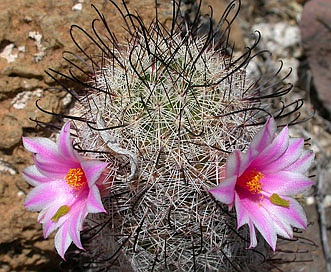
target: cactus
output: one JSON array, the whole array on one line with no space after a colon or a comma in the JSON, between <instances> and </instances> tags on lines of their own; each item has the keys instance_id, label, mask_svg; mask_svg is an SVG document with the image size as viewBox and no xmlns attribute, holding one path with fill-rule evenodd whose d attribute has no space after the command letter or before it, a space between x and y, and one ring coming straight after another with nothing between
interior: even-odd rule
<instances>
[{"instance_id":1,"label":"cactus","mask_svg":"<svg viewBox=\"0 0 331 272\"><path fill-rule=\"evenodd\" d=\"M278 119L289 115L300 108L299 102L273 110L270 99L284 95L290 90L290 86L283 84L281 80L275 84L272 79L258 80L250 79L246 71L258 40L240 56L236 58L231 54L227 35L240 6L240 1L232 1L218 25L209 17L207 31L203 33L198 11L190 22L182 8L182 2L173 2L173 22L169 25L162 24L157 18L147 27L138 16L131 13L124 2L120 4L111 1L122 16L128 37L127 43L119 43L109 28L106 20L96 8L100 21L104 24L106 32L102 35L95 31L94 36L76 25L72 27L72 35L76 44L83 53L82 57L77 57L81 64L69 59L70 64L80 72L84 71L85 78L79 80L72 71L68 76L52 70L54 77L59 76L81 84L78 89L64 88L76 98L71 114L58 116L72 119L76 129L76 148L84 155L111 163L104 180L103 202L108 214L91 214L86 221L82 239L86 252L72 248L67 254L67 262L62 264L64 270L95 271L224 271L249 270L252 266L263 263L270 250L261 240L258 250L248 250L248 233L246 227L237 231L235 214L215 200L208 191L217 184L218 175L225 174L215 170L224 164L229 153L236 149L244 150L268 115L274 114ZM79 31L93 42L95 50L92 55L85 53L74 35L75 31Z\"/></svg>"}]
</instances>

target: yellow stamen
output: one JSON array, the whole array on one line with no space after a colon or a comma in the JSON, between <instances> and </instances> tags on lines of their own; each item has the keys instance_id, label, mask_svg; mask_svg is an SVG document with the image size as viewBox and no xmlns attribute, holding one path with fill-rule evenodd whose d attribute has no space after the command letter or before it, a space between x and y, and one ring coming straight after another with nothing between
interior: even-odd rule
<instances>
[{"instance_id":1,"label":"yellow stamen","mask_svg":"<svg viewBox=\"0 0 331 272\"><path fill-rule=\"evenodd\" d=\"M246 180L246 186L251 193L256 194L257 192L257 194L261 193L262 189L263 183L261 183L261 180L264 176L261 172L254 170L248 174L244 175L244 179Z\"/></svg>"},{"instance_id":2,"label":"yellow stamen","mask_svg":"<svg viewBox=\"0 0 331 272\"><path fill-rule=\"evenodd\" d=\"M68 173L64 179L66 180L68 185L72 188L78 190L80 190L87 182L85 175L82 169L80 168L71 168L68 172Z\"/></svg>"}]
</instances>

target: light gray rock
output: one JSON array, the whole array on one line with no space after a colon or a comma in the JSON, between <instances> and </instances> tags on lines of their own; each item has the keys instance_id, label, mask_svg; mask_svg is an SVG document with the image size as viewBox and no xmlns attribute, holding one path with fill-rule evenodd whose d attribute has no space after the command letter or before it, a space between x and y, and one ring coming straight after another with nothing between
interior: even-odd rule
<instances>
[{"instance_id":1,"label":"light gray rock","mask_svg":"<svg viewBox=\"0 0 331 272\"><path fill-rule=\"evenodd\" d=\"M313 75L314 84L316 88L318 98L320 102L328 112L327 117L331 119L330 113L331 113L331 51L331 4L330 0L310 0L304 7L300 26L304 51L308 59L309 65Z\"/></svg>"}]
</instances>

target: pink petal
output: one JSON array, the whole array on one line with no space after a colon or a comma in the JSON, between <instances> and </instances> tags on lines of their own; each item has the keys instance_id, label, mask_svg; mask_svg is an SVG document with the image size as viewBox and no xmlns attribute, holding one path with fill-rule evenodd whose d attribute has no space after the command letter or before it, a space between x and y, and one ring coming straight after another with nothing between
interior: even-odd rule
<instances>
[{"instance_id":1,"label":"pink petal","mask_svg":"<svg viewBox=\"0 0 331 272\"><path fill-rule=\"evenodd\" d=\"M219 201L228 205L232 204L234 200L235 192L235 188L237 177L235 176L231 177L230 177L224 180L215 188L209 190L210 193Z\"/></svg>"},{"instance_id":2,"label":"pink petal","mask_svg":"<svg viewBox=\"0 0 331 272\"><path fill-rule=\"evenodd\" d=\"M50 182L50 178L45 176L39 172L35 165L34 165L26 167L22 172L22 175L25 180L31 185L33 186L37 186L46 182Z\"/></svg>"},{"instance_id":3,"label":"pink petal","mask_svg":"<svg viewBox=\"0 0 331 272\"><path fill-rule=\"evenodd\" d=\"M244 205L241 205L241 201L238 195L236 194L235 198L235 202L237 217L237 227L238 229L243 226L243 225L248 224L250 235L250 244L249 248L251 248L256 247L257 243L255 228L250 217L249 211L248 211Z\"/></svg>"},{"instance_id":4,"label":"pink petal","mask_svg":"<svg viewBox=\"0 0 331 272\"><path fill-rule=\"evenodd\" d=\"M293 232L291 224L289 224L287 220L284 220L284 212L289 208L275 205L271 206L269 200L270 199L265 198L262 205L268 207L269 214L273 222L273 227L276 233L281 236L290 239L293 237Z\"/></svg>"},{"instance_id":5,"label":"pink petal","mask_svg":"<svg viewBox=\"0 0 331 272\"><path fill-rule=\"evenodd\" d=\"M247 168L251 162L257 154L255 150L254 149L250 149L245 153L240 152L242 151L236 150L228 157L226 165L226 175L227 177L238 176L242 175L242 174Z\"/></svg>"},{"instance_id":6,"label":"pink petal","mask_svg":"<svg viewBox=\"0 0 331 272\"><path fill-rule=\"evenodd\" d=\"M262 152L272 141L276 132L277 127L275 121L271 116L267 121L265 126L255 135L250 146L250 148L254 149L259 152Z\"/></svg>"},{"instance_id":7,"label":"pink petal","mask_svg":"<svg viewBox=\"0 0 331 272\"><path fill-rule=\"evenodd\" d=\"M247 152L242 154L241 159L239 173L238 177L239 176L241 176L250 166L254 160L255 158L258 154L256 150L251 148L249 148Z\"/></svg>"},{"instance_id":8,"label":"pink petal","mask_svg":"<svg viewBox=\"0 0 331 272\"><path fill-rule=\"evenodd\" d=\"M313 160L314 160L314 155L313 151L304 150L299 159L293 163L285 168L284 170L288 171L292 171L297 172L303 174L306 172L307 172L311 165Z\"/></svg>"},{"instance_id":9,"label":"pink petal","mask_svg":"<svg viewBox=\"0 0 331 272\"><path fill-rule=\"evenodd\" d=\"M43 209L49 205L51 203L56 200L57 196L56 191L52 190L52 187L47 184L42 184L32 189L28 194L25 200L24 206L29 210L32 211L39 211Z\"/></svg>"},{"instance_id":10,"label":"pink petal","mask_svg":"<svg viewBox=\"0 0 331 272\"><path fill-rule=\"evenodd\" d=\"M259 206L260 202L252 201L248 198L241 199L238 197L236 205L236 211L239 207L241 213L245 212L249 218L250 224L253 223L255 227L259 230L260 233L268 243L275 252L277 238L277 234L273 226L273 222L268 212L268 205L267 207L260 205ZM250 233L253 235L255 232L251 230L250 226Z\"/></svg>"},{"instance_id":11,"label":"pink petal","mask_svg":"<svg viewBox=\"0 0 331 272\"><path fill-rule=\"evenodd\" d=\"M275 172L280 171L284 169L297 161L304 151L303 146L304 141L301 137L300 139L290 139L288 147L286 151L277 159L270 163L263 166L263 171L264 173L269 172Z\"/></svg>"},{"instance_id":12,"label":"pink petal","mask_svg":"<svg viewBox=\"0 0 331 272\"><path fill-rule=\"evenodd\" d=\"M88 213L95 213L102 212L106 212L102 203L99 190L97 186L92 186L90 189L86 206Z\"/></svg>"},{"instance_id":13,"label":"pink petal","mask_svg":"<svg viewBox=\"0 0 331 272\"><path fill-rule=\"evenodd\" d=\"M282 196L283 199L290 201L290 204L289 208L279 206L275 205L270 205L268 206L268 210L273 216L273 217L277 218L286 224L287 224L293 227L305 229L307 225L307 219L304 210L296 200L290 197L286 197ZM268 201L267 199L264 201Z\"/></svg>"},{"instance_id":14,"label":"pink petal","mask_svg":"<svg viewBox=\"0 0 331 272\"><path fill-rule=\"evenodd\" d=\"M69 247L72 241L68 231L68 224L63 224L62 227L60 227L56 235L55 236L55 247L59 255L64 259L65 259L64 257L65 253Z\"/></svg>"},{"instance_id":15,"label":"pink petal","mask_svg":"<svg viewBox=\"0 0 331 272\"><path fill-rule=\"evenodd\" d=\"M35 157L34 161L35 165L36 166L40 173L51 178L56 179L64 178L67 174L70 168L79 168L80 166L79 162L70 161L66 161L62 159L57 161L45 160L39 156L39 154L38 153Z\"/></svg>"},{"instance_id":16,"label":"pink petal","mask_svg":"<svg viewBox=\"0 0 331 272\"><path fill-rule=\"evenodd\" d=\"M266 167L271 163L281 157L285 153L287 149L289 144L289 140L288 129L286 126L274 140L271 144L266 147L265 148L255 159L252 165L255 168L262 172L262 170Z\"/></svg>"},{"instance_id":17,"label":"pink petal","mask_svg":"<svg viewBox=\"0 0 331 272\"><path fill-rule=\"evenodd\" d=\"M82 228L83 221L87 215L86 210L85 208L81 208L80 210L76 210L71 216L68 223L69 227L69 233L72 240L78 248L83 249L80 238L80 232Z\"/></svg>"},{"instance_id":18,"label":"pink petal","mask_svg":"<svg viewBox=\"0 0 331 272\"><path fill-rule=\"evenodd\" d=\"M242 205L241 206L241 201L237 193L235 195L235 202L237 218L237 227L239 228L245 224L248 224L250 220L249 214L247 209Z\"/></svg>"},{"instance_id":19,"label":"pink petal","mask_svg":"<svg viewBox=\"0 0 331 272\"><path fill-rule=\"evenodd\" d=\"M67 122L62 128L60 134L58 142L58 149L60 154L65 158L72 161L79 161L79 156L75 150L73 149L72 140L70 134L70 122Z\"/></svg>"},{"instance_id":20,"label":"pink petal","mask_svg":"<svg viewBox=\"0 0 331 272\"><path fill-rule=\"evenodd\" d=\"M253 222L250 220L248 223L249 227L250 237L250 243L249 248L253 248L256 247L257 243L257 240L255 228Z\"/></svg>"},{"instance_id":21,"label":"pink petal","mask_svg":"<svg viewBox=\"0 0 331 272\"><path fill-rule=\"evenodd\" d=\"M293 237L293 231L291 226L285 222L279 219L280 218L274 218L272 215L271 217L273 221L275 232L279 235L283 237L288 239L292 239Z\"/></svg>"},{"instance_id":22,"label":"pink petal","mask_svg":"<svg viewBox=\"0 0 331 272\"><path fill-rule=\"evenodd\" d=\"M281 171L273 173L268 173L264 174L264 178L260 181L263 183L262 190L271 194L275 193L279 195L288 196L298 194L303 192L307 190L314 182L307 177L301 174L288 171Z\"/></svg>"},{"instance_id":23,"label":"pink petal","mask_svg":"<svg viewBox=\"0 0 331 272\"><path fill-rule=\"evenodd\" d=\"M86 210L85 206L86 204L87 189L86 192L83 192L76 198L71 195L65 198L62 197L53 202L51 206L49 207L40 220L41 223L44 223L44 233L45 237L46 237L57 228L64 224L69 224L69 230L71 230L72 226L70 222L77 223L71 220L76 220L78 216L82 214L82 211ZM64 205L71 207L68 213L60 217L58 221L54 222L52 218L56 213L60 207Z\"/></svg>"},{"instance_id":24,"label":"pink petal","mask_svg":"<svg viewBox=\"0 0 331 272\"><path fill-rule=\"evenodd\" d=\"M34 161L37 168L42 174L49 177L58 178L63 178L63 175L65 175L69 168L74 168L79 167L79 161L73 161L68 158L62 156L58 153L58 149L56 144L52 141L46 138L39 137L33 138L27 138L23 137L23 144L26 149L31 152L35 154L34 157Z\"/></svg>"},{"instance_id":25,"label":"pink petal","mask_svg":"<svg viewBox=\"0 0 331 272\"><path fill-rule=\"evenodd\" d=\"M44 209L39 212L37 221L40 222L42 221L44 217L46 212L47 212L47 207L48 209L49 205L44 208Z\"/></svg>"},{"instance_id":26,"label":"pink petal","mask_svg":"<svg viewBox=\"0 0 331 272\"><path fill-rule=\"evenodd\" d=\"M40 137L36 137L32 138L28 137L22 137L23 145L27 150L33 153L42 154L43 158L46 160L58 160L59 156L57 151L57 147L55 143L49 139L48 138Z\"/></svg>"},{"instance_id":27,"label":"pink petal","mask_svg":"<svg viewBox=\"0 0 331 272\"><path fill-rule=\"evenodd\" d=\"M88 182L89 186L90 187L95 184L98 179L108 165L108 163L102 162L95 160L85 160L81 162L82 169L83 169Z\"/></svg>"},{"instance_id":28,"label":"pink petal","mask_svg":"<svg viewBox=\"0 0 331 272\"><path fill-rule=\"evenodd\" d=\"M53 205L49 207L48 206L47 210L40 219L39 222L43 224L43 229L44 237L46 238L54 231L63 225L69 217L69 214L60 217L58 221L53 221L51 218L55 215L58 210L62 205ZM64 202L63 205L65 205Z\"/></svg>"},{"instance_id":29,"label":"pink petal","mask_svg":"<svg viewBox=\"0 0 331 272\"><path fill-rule=\"evenodd\" d=\"M240 151L239 150L235 150L234 152L230 154L227 160L226 167L226 173L227 177L238 176L239 176L240 167L241 157L242 156Z\"/></svg>"}]
</instances>

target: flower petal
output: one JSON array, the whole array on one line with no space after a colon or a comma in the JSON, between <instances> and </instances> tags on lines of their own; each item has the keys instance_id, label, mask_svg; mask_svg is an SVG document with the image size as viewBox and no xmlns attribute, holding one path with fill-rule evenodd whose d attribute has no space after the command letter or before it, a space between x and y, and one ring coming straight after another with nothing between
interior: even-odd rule
<instances>
[{"instance_id":1,"label":"flower petal","mask_svg":"<svg viewBox=\"0 0 331 272\"><path fill-rule=\"evenodd\" d=\"M44 237L46 238L54 231L63 225L70 216L69 214L60 217L58 221L53 221L52 218L56 213L58 210L62 205L56 205L56 203L53 203L55 204L49 206L45 211L41 217L40 215L39 222L43 224L43 229Z\"/></svg>"},{"instance_id":2,"label":"flower petal","mask_svg":"<svg viewBox=\"0 0 331 272\"><path fill-rule=\"evenodd\" d=\"M283 156L286 151L288 148L289 144L289 140L288 127L285 127L274 140L274 141L269 145L257 156L252 164L252 168L253 167L260 171L265 168L273 162Z\"/></svg>"},{"instance_id":3,"label":"flower petal","mask_svg":"<svg viewBox=\"0 0 331 272\"><path fill-rule=\"evenodd\" d=\"M257 243L257 240L255 228L253 222L250 220L248 223L249 227L250 237L250 243L249 248L253 248L256 247Z\"/></svg>"},{"instance_id":4,"label":"flower petal","mask_svg":"<svg viewBox=\"0 0 331 272\"><path fill-rule=\"evenodd\" d=\"M241 201L237 193L235 195L235 203L237 218L237 227L239 228L245 224L248 224L250 220L249 219L249 215L248 211L241 203Z\"/></svg>"},{"instance_id":5,"label":"flower petal","mask_svg":"<svg viewBox=\"0 0 331 272\"><path fill-rule=\"evenodd\" d=\"M50 186L47 184L41 184L30 191L25 200L24 205L28 210L33 211L40 211L46 207L51 203L56 200L57 196L56 191L52 190L52 186Z\"/></svg>"},{"instance_id":6,"label":"flower petal","mask_svg":"<svg viewBox=\"0 0 331 272\"><path fill-rule=\"evenodd\" d=\"M226 173L227 177L238 176L239 176L240 166L241 156L242 156L240 151L238 150L236 150L232 153L231 153L227 160L226 167Z\"/></svg>"},{"instance_id":7,"label":"flower petal","mask_svg":"<svg viewBox=\"0 0 331 272\"><path fill-rule=\"evenodd\" d=\"M210 193L219 201L228 205L232 204L234 201L235 191L235 187L237 178L238 177L234 176L224 180L215 188L209 190Z\"/></svg>"},{"instance_id":8,"label":"flower petal","mask_svg":"<svg viewBox=\"0 0 331 272\"><path fill-rule=\"evenodd\" d=\"M251 228L252 224L258 229L260 233L268 243L275 252L277 238L277 234L274 228L272 220L267 210L268 206L266 207L261 205L260 202L252 201L251 199L247 198L240 199L240 197L238 197L236 205L236 212L239 208L239 213L244 214L249 220L250 231L251 237L255 233ZM251 248L255 243L253 240L253 244L251 241ZM245 217L244 221L248 221ZM239 214L236 215L239 217Z\"/></svg>"},{"instance_id":9,"label":"flower petal","mask_svg":"<svg viewBox=\"0 0 331 272\"><path fill-rule=\"evenodd\" d=\"M226 175L227 177L234 176L240 176L247 168L251 162L257 154L256 150L252 149L250 149L245 153L240 152L242 151L236 150L228 157L226 165Z\"/></svg>"},{"instance_id":10,"label":"flower petal","mask_svg":"<svg viewBox=\"0 0 331 272\"><path fill-rule=\"evenodd\" d=\"M74 161L78 161L80 160L79 156L75 150L73 149L72 140L70 134L70 122L67 122L62 128L59 136L58 143L58 147L59 153L65 158Z\"/></svg>"},{"instance_id":11,"label":"flower petal","mask_svg":"<svg viewBox=\"0 0 331 272\"><path fill-rule=\"evenodd\" d=\"M34 165L26 167L22 172L22 175L25 180L31 185L33 186L37 186L44 183L52 181L50 179L50 178L45 176L41 173L39 171L35 165Z\"/></svg>"},{"instance_id":12,"label":"flower petal","mask_svg":"<svg viewBox=\"0 0 331 272\"><path fill-rule=\"evenodd\" d=\"M256 134L252 140L252 144L251 142L250 147L251 148L259 152L259 153L263 151L272 141L276 132L277 127L275 121L271 116L267 121L264 127Z\"/></svg>"},{"instance_id":13,"label":"flower petal","mask_svg":"<svg viewBox=\"0 0 331 272\"><path fill-rule=\"evenodd\" d=\"M82 207L81 209L77 210L71 215L68 223L69 227L69 234L72 240L78 248L83 249L80 238L80 232L82 228L83 221L87 215L86 208Z\"/></svg>"},{"instance_id":14,"label":"flower petal","mask_svg":"<svg viewBox=\"0 0 331 272\"><path fill-rule=\"evenodd\" d=\"M90 189L87 202L86 205L87 211L90 213L106 212L102 203L99 190L97 186L92 186Z\"/></svg>"},{"instance_id":15,"label":"flower petal","mask_svg":"<svg viewBox=\"0 0 331 272\"><path fill-rule=\"evenodd\" d=\"M94 160L85 160L81 162L82 169L83 169L88 182L89 187L90 187L95 184L98 179L108 165L108 163L98 161Z\"/></svg>"},{"instance_id":16,"label":"flower petal","mask_svg":"<svg viewBox=\"0 0 331 272\"><path fill-rule=\"evenodd\" d=\"M235 197L235 202L237 217L237 227L238 229L243 226L243 225L248 224L250 236L250 243L249 248L251 248L256 247L257 243L255 228L250 218L249 209L248 211L244 204L243 206L241 202L241 201L237 193Z\"/></svg>"},{"instance_id":17,"label":"flower petal","mask_svg":"<svg viewBox=\"0 0 331 272\"><path fill-rule=\"evenodd\" d=\"M241 176L251 165L254 160L258 154L258 152L254 149L250 148L246 153L242 153L241 158L239 170L239 175L237 176Z\"/></svg>"},{"instance_id":18,"label":"flower petal","mask_svg":"<svg viewBox=\"0 0 331 272\"><path fill-rule=\"evenodd\" d=\"M287 150L277 159L264 166L263 169L264 173L269 172L275 172L283 170L287 167L289 166L299 159L299 158L303 153L304 152L303 147L304 141L303 137L298 139L291 139L289 140L289 144Z\"/></svg>"},{"instance_id":19,"label":"flower petal","mask_svg":"<svg viewBox=\"0 0 331 272\"><path fill-rule=\"evenodd\" d=\"M73 168L79 167L79 160L72 160L68 157L64 157L60 155L56 144L52 141L46 138L39 137L33 138L29 138L23 137L23 144L26 149L34 154L34 161L37 168L42 174L46 176L55 178L59 178L63 177L67 173L68 169Z\"/></svg>"},{"instance_id":20,"label":"flower petal","mask_svg":"<svg viewBox=\"0 0 331 272\"><path fill-rule=\"evenodd\" d=\"M76 198L69 195L69 197L54 201L51 206L50 205L44 213L44 215L40 218L40 222L43 223L44 232L44 236L47 237L52 232L63 224L69 224L69 231L73 228L72 224L83 222L87 214L86 213L84 218L77 218L77 216L82 216L82 211L86 211L86 201L87 189L86 192L83 192ZM65 205L69 207L69 212L61 216L56 222L52 220L54 216L57 212L60 207ZM76 225L79 230L77 231L79 232L81 228L81 225ZM73 218L75 220L79 220L79 222L73 221L72 222ZM70 237L75 238L75 235Z\"/></svg>"},{"instance_id":21,"label":"flower petal","mask_svg":"<svg viewBox=\"0 0 331 272\"><path fill-rule=\"evenodd\" d=\"M269 199L265 198L262 201L261 205L265 206L263 207L268 207L267 209L272 220L274 229L277 234L288 239L294 238L293 237L293 232L291 224L286 220L284 220L283 213L285 210L290 208L274 205L270 205ZM271 209L276 208L275 211Z\"/></svg>"},{"instance_id":22,"label":"flower petal","mask_svg":"<svg viewBox=\"0 0 331 272\"><path fill-rule=\"evenodd\" d=\"M68 172L70 168L79 168L81 164L77 161L78 162L70 161L66 161L62 159L61 159L54 161L49 160L45 160L38 155L40 154L36 154L34 158L34 163L37 168L42 174L51 178L55 178L59 179L60 178L64 178Z\"/></svg>"},{"instance_id":23,"label":"flower petal","mask_svg":"<svg viewBox=\"0 0 331 272\"><path fill-rule=\"evenodd\" d=\"M304 229L307 227L307 219L304 210L296 200L290 197L281 197L290 202L289 208L288 208L275 205L270 205L268 206L268 210L273 217L277 217L279 221L280 219L285 224L290 225L293 227ZM264 201L268 201L267 199Z\"/></svg>"},{"instance_id":24,"label":"flower petal","mask_svg":"<svg viewBox=\"0 0 331 272\"><path fill-rule=\"evenodd\" d=\"M36 137L32 138L28 137L22 137L23 145L27 150L33 153L39 154L43 154L42 155L45 160L55 160L59 159L59 157L56 144L54 142L47 138L41 137Z\"/></svg>"},{"instance_id":25,"label":"flower petal","mask_svg":"<svg viewBox=\"0 0 331 272\"><path fill-rule=\"evenodd\" d=\"M60 227L56 235L55 236L55 247L59 255L64 259L65 259L64 257L65 253L69 247L72 241L71 237L70 237L68 228L69 228L67 223L65 224L63 224L62 227Z\"/></svg>"},{"instance_id":26,"label":"flower petal","mask_svg":"<svg viewBox=\"0 0 331 272\"><path fill-rule=\"evenodd\" d=\"M307 190L314 182L307 177L301 174L288 171L280 171L273 173L268 173L264 174L264 178L261 180L263 184L263 191L267 192L271 194L275 193L279 195L288 196L298 194L303 192Z\"/></svg>"},{"instance_id":27,"label":"flower petal","mask_svg":"<svg viewBox=\"0 0 331 272\"><path fill-rule=\"evenodd\" d=\"M290 165L285 168L284 170L289 171L294 171L303 174L307 172L314 158L314 154L313 151L304 150L304 151L298 159Z\"/></svg>"}]
</instances>

